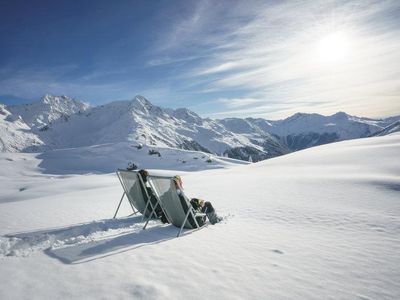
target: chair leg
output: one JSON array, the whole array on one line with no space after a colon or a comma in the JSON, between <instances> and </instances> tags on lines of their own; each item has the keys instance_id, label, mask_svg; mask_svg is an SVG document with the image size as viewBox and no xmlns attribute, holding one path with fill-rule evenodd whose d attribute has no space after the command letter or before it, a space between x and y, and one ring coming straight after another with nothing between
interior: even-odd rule
<instances>
[{"instance_id":1,"label":"chair leg","mask_svg":"<svg viewBox=\"0 0 400 300\"><path fill-rule=\"evenodd\" d=\"M188 209L188 212L187 212L184 220L177 235L177 237L179 237L187 220L189 215L191 211L192 210ZM197 224L196 220L195 221Z\"/></svg>"},{"instance_id":2,"label":"chair leg","mask_svg":"<svg viewBox=\"0 0 400 300\"><path fill-rule=\"evenodd\" d=\"M145 208L143 212L142 221L143 222L145 218L145 213L147 212L148 206L150 202L149 200L146 204Z\"/></svg>"},{"instance_id":3,"label":"chair leg","mask_svg":"<svg viewBox=\"0 0 400 300\"><path fill-rule=\"evenodd\" d=\"M122 196L116 211L114 215L113 219L115 219L119 210L120 206L125 195L125 191Z\"/></svg>"},{"instance_id":4,"label":"chair leg","mask_svg":"<svg viewBox=\"0 0 400 300\"><path fill-rule=\"evenodd\" d=\"M154 213L154 215L156 215L155 213L155 209L158 203L158 201L154 207L150 204L152 203L149 204L152 206L152 210L149 216L148 217L146 222L143 228L143 230L146 229L147 226L149 221Z\"/></svg>"},{"instance_id":5,"label":"chair leg","mask_svg":"<svg viewBox=\"0 0 400 300\"><path fill-rule=\"evenodd\" d=\"M140 211L133 210L133 213L128 216L131 216L135 215Z\"/></svg>"}]
</instances>

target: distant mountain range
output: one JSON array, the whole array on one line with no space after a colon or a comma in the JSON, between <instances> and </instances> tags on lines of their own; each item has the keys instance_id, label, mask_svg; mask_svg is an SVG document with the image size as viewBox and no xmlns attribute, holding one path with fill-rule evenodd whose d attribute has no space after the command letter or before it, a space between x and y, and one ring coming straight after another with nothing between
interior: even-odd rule
<instances>
[{"instance_id":1,"label":"distant mountain range","mask_svg":"<svg viewBox=\"0 0 400 300\"><path fill-rule=\"evenodd\" d=\"M208 152L240 159L258 161L314 146L344 140L379 135L399 130L398 124L400 116L383 119L374 119L355 117L342 112L329 116L313 114L298 113L284 120L273 121L259 118L231 118L216 120L201 117L186 108L172 109L155 106L142 96L137 96L131 101L117 101L104 105L93 107L78 100L63 96L46 95L39 101L27 104L7 105L0 104L0 152L39 152L55 149L78 147L125 141L157 147L167 147Z\"/></svg>"}]
</instances>

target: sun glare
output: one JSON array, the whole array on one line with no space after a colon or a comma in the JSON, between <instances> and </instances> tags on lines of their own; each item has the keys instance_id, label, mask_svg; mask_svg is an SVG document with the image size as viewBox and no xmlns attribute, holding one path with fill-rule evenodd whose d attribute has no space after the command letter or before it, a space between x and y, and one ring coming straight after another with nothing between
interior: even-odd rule
<instances>
[{"instance_id":1,"label":"sun glare","mask_svg":"<svg viewBox=\"0 0 400 300\"><path fill-rule=\"evenodd\" d=\"M323 63L334 64L338 64L345 61L348 57L350 53L350 42L347 36L342 32L334 32L324 37L320 40L318 44L317 49L319 60Z\"/></svg>"}]
</instances>

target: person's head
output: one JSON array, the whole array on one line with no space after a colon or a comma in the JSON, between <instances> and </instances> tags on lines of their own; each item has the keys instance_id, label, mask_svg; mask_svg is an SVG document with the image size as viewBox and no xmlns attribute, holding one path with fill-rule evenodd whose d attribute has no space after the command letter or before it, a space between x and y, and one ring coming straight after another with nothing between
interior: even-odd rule
<instances>
[{"instance_id":1,"label":"person's head","mask_svg":"<svg viewBox=\"0 0 400 300\"><path fill-rule=\"evenodd\" d=\"M183 183L181 177L179 175L175 175L173 178L174 181L177 188L179 189L183 189Z\"/></svg>"},{"instance_id":2,"label":"person's head","mask_svg":"<svg viewBox=\"0 0 400 300\"><path fill-rule=\"evenodd\" d=\"M142 178L145 183L147 180L147 176L148 178L149 172L147 170L143 169L142 169L138 171Z\"/></svg>"}]
</instances>

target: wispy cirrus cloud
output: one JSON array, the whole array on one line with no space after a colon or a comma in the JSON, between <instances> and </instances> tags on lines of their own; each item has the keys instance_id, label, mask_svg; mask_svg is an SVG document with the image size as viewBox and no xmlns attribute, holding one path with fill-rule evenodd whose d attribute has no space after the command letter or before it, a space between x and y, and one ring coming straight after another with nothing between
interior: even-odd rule
<instances>
[{"instance_id":1,"label":"wispy cirrus cloud","mask_svg":"<svg viewBox=\"0 0 400 300\"><path fill-rule=\"evenodd\" d=\"M298 111L330 114L340 110L355 114L369 116L381 116L400 113L400 17L400 2L396 0L296 0L290 1L258 0L184 1L176 0L172 6L169 2L125 2L109 7L107 3L96 4L97 9L88 6L74 13L74 22L70 22L63 10L53 9L54 18L36 18L42 15L42 10L33 8L26 21L29 28L6 18L0 20L1 26L11 28L15 34L3 31L4 46L0 49L2 60L0 64L0 93L32 99L48 92L66 94L99 104L114 99L128 99L139 93L150 98L155 104L171 107L189 107L206 116L263 116L269 118L281 118ZM43 28L50 28L50 35L43 36ZM75 7L68 1L60 1L68 7ZM13 14L19 7L12 8L7 14ZM88 27L87 15L91 16Z\"/></svg>"},{"instance_id":2,"label":"wispy cirrus cloud","mask_svg":"<svg viewBox=\"0 0 400 300\"><path fill-rule=\"evenodd\" d=\"M251 98L220 98L215 101L218 103L220 103L230 108L237 108L249 106L256 104L261 104L259 103L265 102L261 99Z\"/></svg>"},{"instance_id":3,"label":"wispy cirrus cloud","mask_svg":"<svg viewBox=\"0 0 400 300\"><path fill-rule=\"evenodd\" d=\"M197 91L208 97L213 94L229 93L232 97L215 97L215 103L222 105L220 114L227 115L262 114L266 116L283 117L289 112L301 111L327 113L333 113L338 110L344 110L350 113L373 116L381 116L400 112L399 90L400 84L400 42L398 38L400 31L399 20L394 16L400 12L400 4L395 1L333 1L239 2L224 2L213 7L211 2L202 1L186 20L179 20L171 31L172 43L168 43L169 54L175 52L184 57L180 49L184 47L195 48L197 52L204 55L201 61L182 70L181 78L191 82L191 89L197 81ZM341 51L336 41L321 53L321 41L335 34L342 34L345 38L346 56L335 61L335 52Z\"/></svg>"}]
</instances>

